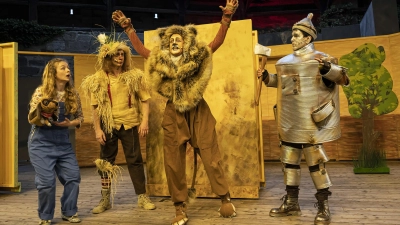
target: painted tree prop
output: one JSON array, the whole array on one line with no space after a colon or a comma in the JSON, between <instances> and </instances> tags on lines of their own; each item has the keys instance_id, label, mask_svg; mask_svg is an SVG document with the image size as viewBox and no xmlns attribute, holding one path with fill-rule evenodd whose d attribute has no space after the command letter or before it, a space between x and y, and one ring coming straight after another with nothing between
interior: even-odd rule
<instances>
[{"instance_id":1,"label":"painted tree prop","mask_svg":"<svg viewBox=\"0 0 400 225\"><path fill-rule=\"evenodd\" d=\"M352 117L362 119L362 129L363 141L357 161L355 159L354 170L355 173L365 171L375 172L364 168L386 168L382 173L389 173L389 169L386 165L386 158L385 151L377 147L377 139L380 133L374 130L374 117L392 112L398 107L398 99L396 95L392 90L393 86L393 81L389 72L382 64L386 56L383 46L376 47L373 43L365 43L357 48L352 52L340 58L340 65L348 68L348 73L350 80L350 85L347 87L342 87L347 98L349 106L349 112Z\"/></svg>"}]
</instances>

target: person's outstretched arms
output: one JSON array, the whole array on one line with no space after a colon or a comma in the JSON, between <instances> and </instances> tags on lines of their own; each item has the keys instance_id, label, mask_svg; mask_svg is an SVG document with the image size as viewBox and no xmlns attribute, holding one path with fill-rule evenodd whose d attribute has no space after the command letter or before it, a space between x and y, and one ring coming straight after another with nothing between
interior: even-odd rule
<instances>
[{"instance_id":1,"label":"person's outstretched arms","mask_svg":"<svg viewBox=\"0 0 400 225\"><path fill-rule=\"evenodd\" d=\"M238 0L226 0L226 5L225 7L221 6L218 6L222 9L223 15L221 21L221 25L219 30L216 36L212 42L208 45L211 49L213 53L214 52L223 44L226 34L231 22L233 14L234 14L238 6Z\"/></svg>"},{"instance_id":2,"label":"person's outstretched arms","mask_svg":"<svg viewBox=\"0 0 400 225\"><path fill-rule=\"evenodd\" d=\"M136 33L136 30L134 29L130 18L126 18L122 11L118 10L117 10L112 13L112 17L113 21L121 26L124 30L124 31L128 36L136 52L137 52L143 57L146 59L148 58L150 54L150 50L145 47L138 37Z\"/></svg>"}]
</instances>

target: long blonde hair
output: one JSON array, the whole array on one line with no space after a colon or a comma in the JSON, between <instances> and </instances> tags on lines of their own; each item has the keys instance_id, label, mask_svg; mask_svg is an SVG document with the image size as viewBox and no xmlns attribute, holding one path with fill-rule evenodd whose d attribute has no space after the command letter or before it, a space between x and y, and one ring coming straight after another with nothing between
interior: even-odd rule
<instances>
[{"instance_id":1,"label":"long blonde hair","mask_svg":"<svg viewBox=\"0 0 400 225\"><path fill-rule=\"evenodd\" d=\"M57 95L56 83L56 79L57 67L60 62L64 62L68 63L67 60L60 58L55 58L50 60L45 67L42 78L42 89L43 97L50 99L55 99ZM72 81L68 81L65 86L65 100L66 114L74 114L77 110L78 105L77 102L76 91L71 82Z\"/></svg>"}]
</instances>

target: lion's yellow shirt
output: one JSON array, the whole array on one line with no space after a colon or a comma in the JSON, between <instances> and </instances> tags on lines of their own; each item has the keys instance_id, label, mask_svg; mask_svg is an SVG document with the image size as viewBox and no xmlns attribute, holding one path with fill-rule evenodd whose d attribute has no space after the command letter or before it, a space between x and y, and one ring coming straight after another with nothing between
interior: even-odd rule
<instances>
[{"instance_id":1,"label":"lion's yellow shirt","mask_svg":"<svg viewBox=\"0 0 400 225\"><path fill-rule=\"evenodd\" d=\"M127 85L118 80L118 78L114 76L108 76L109 78L112 106L112 112L114 124L114 128L119 130L123 124L125 129L129 129L139 125L141 121L140 108L141 106L139 101L145 101L150 99L150 94L146 91L141 90L135 94L137 95L136 97L134 93L130 96L131 102L131 107L129 107L129 90ZM92 92L91 101L91 105L96 105L98 104L94 97Z\"/></svg>"}]
</instances>

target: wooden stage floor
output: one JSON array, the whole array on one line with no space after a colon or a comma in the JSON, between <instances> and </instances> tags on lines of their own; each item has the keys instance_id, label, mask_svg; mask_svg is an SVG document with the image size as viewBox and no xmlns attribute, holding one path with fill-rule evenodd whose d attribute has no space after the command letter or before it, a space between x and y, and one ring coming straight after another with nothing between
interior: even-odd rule
<instances>
[{"instance_id":1,"label":"wooden stage floor","mask_svg":"<svg viewBox=\"0 0 400 225\"><path fill-rule=\"evenodd\" d=\"M375 224L400 224L400 161L389 161L389 166L392 174L380 174L355 175L352 171L352 162L328 162L327 168L334 186L329 189L334 193L329 201L333 220L331 224ZM306 165L302 162L302 171L303 177L300 189L300 204L303 214L299 217L272 218L268 215L270 208L281 206L280 198L285 194L282 179L281 164L277 162L265 162L266 187L260 188L260 199L232 199L237 209L238 216L234 218L219 218L217 211L220 205L220 199L199 198L193 203L189 205L188 212L189 220L188 225L231 224L252 224L275 225L279 224L298 225L312 225L317 210L314 206L315 200L314 196L315 190ZM101 214L93 215L90 209L97 204L100 198L100 182L94 168L81 168L82 179L78 204L80 217L83 225L112 224L169 224L174 215L174 209L169 197L151 197L158 208L150 212L136 207L137 197L134 191L126 169L123 172L123 180L120 184L113 208ZM39 220L37 216L37 193L34 183L34 172L29 163L19 167L19 181L23 183L21 193L0 192L0 224L37 224ZM60 218L60 206L59 199L63 189L58 181L55 217L52 224L69 224Z\"/></svg>"}]
</instances>

